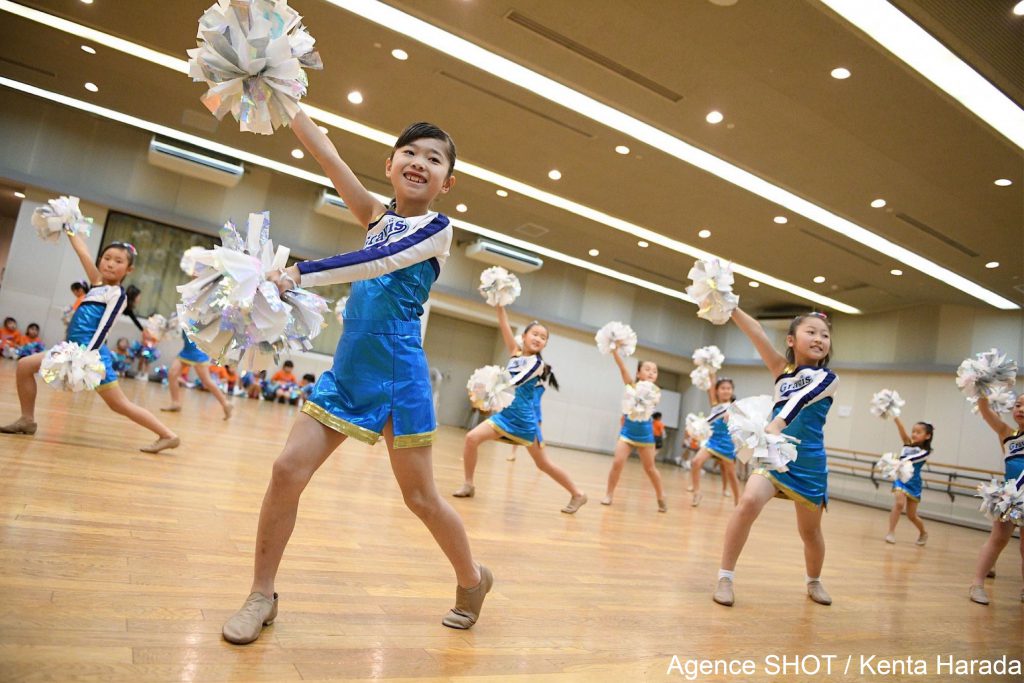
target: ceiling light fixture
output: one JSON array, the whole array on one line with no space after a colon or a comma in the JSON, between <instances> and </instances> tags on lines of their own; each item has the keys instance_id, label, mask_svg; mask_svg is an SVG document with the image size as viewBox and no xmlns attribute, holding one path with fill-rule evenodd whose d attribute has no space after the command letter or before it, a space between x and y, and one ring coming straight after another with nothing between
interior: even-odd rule
<instances>
[{"instance_id":1,"label":"ceiling light fixture","mask_svg":"<svg viewBox=\"0 0 1024 683\"><path fill-rule=\"evenodd\" d=\"M994 181L994 184L998 186L1003 187L1009 186L1013 184L1011 180L1005 178L1001 178Z\"/></svg>"},{"instance_id":2,"label":"ceiling light fixture","mask_svg":"<svg viewBox=\"0 0 1024 683\"><path fill-rule=\"evenodd\" d=\"M649 243L647 241L641 240L636 244L641 248L647 248L649 247Z\"/></svg>"},{"instance_id":3,"label":"ceiling light fixture","mask_svg":"<svg viewBox=\"0 0 1024 683\"><path fill-rule=\"evenodd\" d=\"M706 229L701 229L698 233L698 237L705 239L709 238L712 234L710 230Z\"/></svg>"},{"instance_id":4,"label":"ceiling light fixture","mask_svg":"<svg viewBox=\"0 0 1024 683\"><path fill-rule=\"evenodd\" d=\"M960 103L1020 148L1024 149L1024 111L998 89L909 17L885 0L820 0L826 5Z\"/></svg>"},{"instance_id":5,"label":"ceiling light fixture","mask_svg":"<svg viewBox=\"0 0 1024 683\"><path fill-rule=\"evenodd\" d=\"M1012 12L1015 16L1020 16L1024 15L1024 0L1022 0L1013 7Z\"/></svg>"},{"instance_id":6,"label":"ceiling light fixture","mask_svg":"<svg viewBox=\"0 0 1024 683\"><path fill-rule=\"evenodd\" d=\"M748 286L753 288L757 288L761 285L756 281L752 280L748 282Z\"/></svg>"},{"instance_id":7,"label":"ceiling light fixture","mask_svg":"<svg viewBox=\"0 0 1024 683\"><path fill-rule=\"evenodd\" d=\"M562 175L560 171L556 169L553 169L547 173L548 177L552 180L556 180L556 181L561 179Z\"/></svg>"},{"instance_id":8,"label":"ceiling light fixture","mask_svg":"<svg viewBox=\"0 0 1024 683\"><path fill-rule=\"evenodd\" d=\"M23 199L27 196L22 192L18 191L14 191L16 192L13 192L13 196L20 199Z\"/></svg>"},{"instance_id":9,"label":"ceiling light fixture","mask_svg":"<svg viewBox=\"0 0 1024 683\"><path fill-rule=\"evenodd\" d=\"M587 252L591 257L595 257L599 256L600 252L598 249L591 249Z\"/></svg>"},{"instance_id":10,"label":"ceiling light fixture","mask_svg":"<svg viewBox=\"0 0 1024 683\"><path fill-rule=\"evenodd\" d=\"M624 145L619 145L615 147L615 152L622 155L628 155L630 152L630 148Z\"/></svg>"},{"instance_id":11,"label":"ceiling light fixture","mask_svg":"<svg viewBox=\"0 0 1024 683\"><path fill-rule=\"evenodd\" d=\"M456 205L456 211L461 212L459 213L464 213L468 211L468 209L467 205L463 203L460 203Z\"/></svg>"},{"instance_id":12,"label":"ceiling light fixture","mask_svg":"<svg viewBox=\"0 0 1024 683\"><path fill-rule=\"evenodd\" d=\"M100 89L94 83L90 82L86 82L83 87L90 92L96 93Z\"/></svg>"},{"instance_id":13,"label":"ceiling light fixture","mask_svg":"<svg viewBox=\"0 0 1024 683\"><path fill-rule=\"evenodd\" d=\"M890 274L896 276L901 276L903 275L903 271L899 269L892 269L891 271L890 269Z\"/></svg>"},{"instance_id":14,"label":"ceiling light fixture","mask_svg":"<svg viewBox=\"0 0 1024 683\"><path fill-rule=\"evenodd\" d=\"M93 0L82 0L80 1L84 4L92 4L93 2Z\"/></svg>"},{"instance_id":15,"label":"ceiling light fixture","mask_svg":"<svg viewBox=\"0 0 1024 683\"><path fill-rule=\"evenodd\" d=\"M788 223L788 218L784 216L774 216L773 221L777 224L784 224Z\"/></svg>"},{"instance_id":16,"label":"ceiling light fixture","mask_svg":"<svg viewBox=\"0 0 1024 683\"><path fill-rule=\"evenodd\" d=\"M499 197L504 198L508 198L509 194L506 190L502 189L497 189L495 193Z\"/></svg>"},{"instance_id":17,"label":"ceiling light fixture","mask_svg":"<svg viewBox=\"0 0 1024 683\"><path fill-rule=\"evenodd\" d=\"M988 269L994 269L999 267L1000 263L996 261L991 261L987 263L986 262L985 267Z\"/></svg>"},{"instance_id":18,"label":"ceiling light fixture","mask_svg":"<svg viewBox=\"0 0 1024 683\"><path fill-rule=\"evenodd\" d=\"M843 80L847 79L851 76L851 72L847 69L842 67L838 67L831 71L831 76L835 79L839 80Z\"/></svg>"},{"instance_id":19,"label":"ceiling light fixture","mask_svg":"<svg viewBox=\"0 0 1024 683\"><path fill-rule=\"evenodd\" d=\"M359 91L353 91L347 94L347 100L351 103L356 105L360 104L364 101L363 96Z\"/></svg>"},{"instance_id":20,"label":"ceiling light fixture","mask_svg":"<svg viewBox=\"0 0 1024 683\"><path fill-rule=\"evenodd\" d=\"M96 50L90 46L86 45L81 45L81 50L89 54L94 55L96 54Z\"/></svg>"},{"instance_id":21,"label":"ceiling light fixture","mask_svg":"<svg viewBox=\"0 0 1024 683\"><path fill-rule=\"evenodd\" d=\"M923 257L727 162L632 117L429 24L374 0L326 0L385 27L406 33L416 40L566 107L648 144L654 145L666 153L791 210L998 308L1009 310L1020 309L1017 304ZM695 258L711 258L715 255L661 234L469 163L460 162L461 172L491 183L511 188L523 195ZM7 0L0 0L0 10L28 19L185 74L189 71L186 61ZM858 314L858 309L810 290L733 262L734 271L795 295L845 313ZM310 105L303 105L310 117L389 147L393 145L395 136ZM31 87L9 79L1 79L14 88ZM45 97L58 94L39 89Z\"/></svg>"},{"instance_id":22,"label":"ceiling light fixture","mask_svg":"<svg viewBox=\"0 0 1024 683\"><path fill-rule=\"evenodd\" d=\"M878 198L871 201L870 206L873 208L881 208L885 207L887 203L885 199Z\"/></svg>"},{"instance_id":23,"label":"ceiling light fixture","mask_svg":"<svg viewBox=\"0 0 1024 683\"><path fill-rule=\"evenodd\" d=\"M713 124L717 124L724 120L724 117L722 113L718 111L712 111L707 114L705 118L708 123Z\"/></svg>"},{"instance_id":24,"label":"ceiling light fixture","mask_svg":"<svg viewBox=\"0 0 1024 683\"><path fill-rule=\"evenodd\" d=\"M827 279L823 276L816 276L813 278L813 282L819 284L824 283Z\"/></svg>"},{"instance_id":25,"label":"ceiling light fixture","mask_svg":"<svg viewBox=\"0 0 1024 683\"><path fill-rule=\"evenodd\" d=\"M331 181L327 177L240 149L235 148L104 107L32 86L0 76L0 86L5 87L111 120L126 125L193 145L214 152L226 155L242 161L325 187L332 188ZM549 258L684 301L694 303L684 292L626 274L502 233L458 219L452 218L452 224L469 232L527 250ZM380 201L387 202L391 198L375 193L370 193Z\"/></svg>"},{"instance_id":26,"label":"ceiling light fixture","mask_svg":"<svg viewBox=\"0 0 1024 683\"><path fill-rule=\"evenodd\" d=\"M396 60L403 61L407 60L409 56L407 52L401 49L395 49L391 50L391 54Z\"/></svg>"},{"instance_id":27,"label":"ceiling light fixture","mask_svg":"<svg viewBox=\"0 0 1024 683\"><path fill-rule=\"evenodd\" d=\"M305 154L304 154L303 150L299 149L300 148L296 148L291 151L291 156L296 159L300 159L304 158Z\"/></svg>"}]
</instances>

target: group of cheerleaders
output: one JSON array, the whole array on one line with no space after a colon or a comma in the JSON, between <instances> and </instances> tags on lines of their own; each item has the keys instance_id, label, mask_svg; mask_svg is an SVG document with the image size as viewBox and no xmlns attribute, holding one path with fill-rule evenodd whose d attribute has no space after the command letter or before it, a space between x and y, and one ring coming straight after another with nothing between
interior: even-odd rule
<instances>
[{"instance_id":1,"label":"group of cheerleaders","mask_svg":"<svg viewBox=\"0 0 1024 683\"><path fill-rule=\"evenodd\" d=\"M320 376L272 467L257 526L252 584L244 605L223 624L223 638L236 645L252 642L278 615L275 577L296 521L300 496L318 468L349 437L371 444L383 438L405 503L428 529L454 569L457 584L454 607L441 619L445 626L466 630L474 625L495 579L491 571L475 560L460 516L436 489L431 465L435 421L429 372L420 337L420 315L448 255L454 232L447 217L430 209L435 199L453 189L456 149L448 133L428 123L412 124L400 135L383 169L394 190L394 199L386 206L365 188L324 133L301 109L290 124L293 132L322 168L359 222L368 226L365 246L357 251L287 267L266 276L281 290L351 282L351 292L344 311L344 328L331 369ZM699 470L707 457L717 458L736 502L726 530L714 602L732 606L736 565L755 520L769 500L779 496L794 501L798 531L804 545L807 595L818 604L832 603L820 579L826 550L820 519L829 499L823 428L838 382L828 366L832 341L829 319L815 312L793 318L781 353L755 319L737 307L730 318L751 341L774 380L774 415L764 431L798 438L797 456L785 472L754 469L740 494L725 409L734 396L733 382L721 378L711 388L713 434L692 465L693 506L701 502ZM550 332L543 323L531 322L516 340L503 307L497 309L498 322L510 358L508 369L516 386L513 404L466 434L464 453L465 480L455 497L473 498L478 446L502 438L524 446L539 467L572 496L562 512L576 513L588 498L570 476L544 454L539 400L546 387L558 388L552 370L542 357ZM68 326L68 339L100 352L109 372L98 390L111 409L156 433L157 440L142 450L156 452L179 445L178 436L146 410L130 402L118 387L104 342L109 324L124 308L123 278L132 270L136 248L123 242L106 245L94 263L80 237L69 237L93 286ZM914 478L896 484L888 542L903 509L919 531L919 546L928 538L916 511L921 494L921 466L931 451L932 427L917 422L909 433L897 420L905 457L913 462ZM660 476L654 464L654 439L651 422L624 421L601 504L611 505L624 464L635 447L656 494L659 513L667 510ZM1024 481L1024 395L1013 405L1014 428L1002 422L982 397L978 402L980 413L1003 442L1006 478ZM0 429L7 434L35 434L36 374L44 354L37 354L18 361L17 384L22 416ZM1014 530L1010 522L996 522L980 555L969 598L987 605L983 581ZM625 384L657 381L658 365L644 360L633 375L618 353L612 354ZM206 360L190 349L182 362L202 365Z\"/></svg>"}]
</instances>

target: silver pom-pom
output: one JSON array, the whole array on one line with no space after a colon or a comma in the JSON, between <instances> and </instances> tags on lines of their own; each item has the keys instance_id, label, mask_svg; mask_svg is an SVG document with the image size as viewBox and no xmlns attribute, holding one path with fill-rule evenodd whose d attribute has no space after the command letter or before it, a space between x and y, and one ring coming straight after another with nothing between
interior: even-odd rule
<instances>
[{"instance_id":1,"label":"silver pom-pom","mask_svg":"<svg viewBox=\"0 0 1024 683\"><path fill-rule=\"evenodd\" d=\"M687 276L694 282L686 290L687 295L699 304L698 317L708 320L714 324L724 324L731 318L732 312L738 305L739 297L731 291L734 281L731 264L714 259L709 260L697 260Z\"/></svg>"},{"instance_id":2,"label":"silver pom-pom","mask_svg":"<svg viewBox=\"0 0 1024 683\"><path fill-rule=\"evenodd\" d=\"M788 471L788 463L798 458L795 444L800 441L784 434L771 434L764 431L772 419L773 402L771 396L761 395L741 399L731 404L728 410L729 420L729 432L737 451L737 457L744 463L755 460L758 465L774 471L784 472Z\"/></svg>"},{"instance_id":3,"label":"silver pom-pom","mask_svg":"<svg viewBox=\"0 0 1024 683\"><path fill-rule=\"evenodd\" d=\"M56 389L76 392L95 389L103 379L107 370L98 351L88 349L74 342L65 341L58 344L48 351L42 361L40 374L46 383Z\"/></svg>"},{"instance_id":4,"label":"silver pom-pom","mask_svg":"<svg viewBox=\"0 0 1024 683\"><path fill-rule=\"evenodd\" d=\"M505 409L512 403L515 397L515 391L511 375L507 369L496 365L489 365L476 369L470 377L466 385L471 404L480 411L495 413Z\"/></svg>"},{"instance_id":5,"label":"silver pom-pom","mask_svg":"<svg viewBox=\"0 0 1024 683\"><path fill-rule=\"evenodd\" d=\"M219 0L201 16L197 33L197 48L189 50L189 75L197 82L204 82L210 87L200 100L219 120L230 111L240 123L240 130L269 134L282 125L288 125L299 110L299 101L306 93L308 81L304 69L323 69L322 63L314 45L315 41L302 25L300 15L287 5L286 0Z\"/></svg>"},{"instance_id":6,"label":"silver pom-pom","mask_svg":"<svg viewBox=\"0 0 1024 683\"><path fill-rule=\"evenodd\" d=\"M900 416L902 408L907 402L901 398L897 391L890 389L884 389L872 395L870 412L874 415L886 419L890 417L896 418Z\"/></svg>"},{"instance_id":7,"label":"silver pom-pom","mask_svg":"<svg viewBox=\"0 0 1024 683\"><path fill-rule=\"evenodd\" d=\"M1007 359L1006 355L994 348L989 351L979 353L973 358L966 359L958 366L956 381L957 385L968 398L975 398L980 395L989 393L998 387L1011 387L1015 384L1018 368L1015 361Z\"/></svg>"},{"instance_id":8,"label":"silver pom-pom","mask_svg":"<svg viewBox=\"0 0 1024 683\"><path fill-rule=\"evenodd\" d=\"M891 481L898 479L903 482L909 481L913 475L913 463L907 460L903 460L892 452L888 452L883 454L876 464L882 476Z\"/></svg>"},{"instance_id":9,"label":"silver pom-pom","mask_svg":"<svg viewBox=\"0 0 1024 683\"><path fill-rule=\"evenodd\" d=\"M695 349L692 355L692 360L697 367L707 367L711 370L716 372L721 369L724 362L724 355L715 344Z\"/></svg>"},{"instance_id":10,"label":"silver pom-pom","mask_svg":"<svg viewBox=\"0 0 1024 683\"><path fill-rule=\"evenodd\" d=\"M61 196L56 199L50 199L47 203L36 208L33 212L31 221L41 239L53 242L58 241L62 233L76 234L87 238L91 233L93 219L84 216L79 207L79 198L75 196Z\"/></svg>"},{"instance_id":11,"label":"silver pom-pom","mask_svg":"<svg viewBox=\"0 0 1024 683\"><path fill-rule=\"evenodd\" d=\"M1011 413L1016 402L1017 397L1014 391L1005 385L997 385L983 393L989 402L990 407L996 414L1006 414ZM967 401L972 404L972 413L979 413L978 402L979 396L967 397Z\"/></svg>"},{"instance_id":12,"label":"silver pom-pom","mask_svg":"<svg viewBox=\"0 0 1024 683\"><path fill-rule=\"evenodd\" d=\"M626 357L631 356L635 353L638 339L636 333L629 325L617 321L613 321L606 324L596 332L595 339L599 351L604 354L610 354L614 348L621 356Z\"/></svg>"},{"instance_id":13,"label":"silver pom-pom","mask_svg":"<svg viewBox=\"0 0 1024 683\"><path fill-rule=\"evenodd\" d=\"M1001 480L994 477L990 483L978 485L978 495L982 500L980 509L989 520L997 521L1010 522L1018 526L1024 526L1024 489L1018 489L1014 480Z\"/></svg>"},{"instance_id":14,"label":"silver pom-pom","mask_svg":"<svg viewBox=\"0 0 1024 683\"><path fill-rule=\"evenodd\" d=\"M690 413L686 415L684 431L692 439L702 443L708 440L712 434L712 428L706 417L702 414Z\"/></svg>"},{"instance_id":15,"label":"silver pom-pom","mask_svg":"<svg viewBox=\"0 0 1024 683\"><path fill-rule=\"evenodd\" d=\"M518 277L500 266L492 266L481 273L478 290L485 299L488 305L505 307L510 305L521 295L521 285Z\"/></svg>"},{"instance_id":16,"label":"silver pom-pom","mask_svg":"<svg viewBox=\"0 0 1024 683\"><path fill-rule=\"evenodd\" d=\"M242 238L230 220L221 230L222 245L202 256L212 264L210 272L177 289L181 295L180 315L182 327L198 347L220 364L229 360L255 370L265 369L278 354L285 350L311 350L310 341L320 333L329 306L323 297L298 287L280 295L277 285L266 278L267 274L285 266L290 251L282 246L275 251L269 236L269 212L250 214L246 239Z\"/></svg>"},{"instance_id":17,"label":"silver pom-pom","mask_svg":"<svg viewBox=\"0 0 1024 683\"><path fill-rule=\"evenodd\" d=\"M640 422L650 420L661 397L660 389L651 381L641 381L633 385L626 385L622 403L623 414L630 420Z\"/></svg>"},{"instance_id":18,"label":"silver pom-pom","mask_svg":"<svg viewBox=\"0 0 1024 683\"><path fill-rule=\"evenodd\" d=\"M692 384L701 391L707 391L711 389L711 370L706 366L697 366L690 374Z\"/></svg>"},{"instance_id":19,"label":"silver pom-pom","mask_svg":"<svg viewBox=\"0 0 1024 683\"><path fill-rule=\"evenodd\" d=\"M214 251L200 246L193 246L184 251L179 264L182 271L191 277L197 277L212 272L214 260Z\"/></svg>"}]
</instances>

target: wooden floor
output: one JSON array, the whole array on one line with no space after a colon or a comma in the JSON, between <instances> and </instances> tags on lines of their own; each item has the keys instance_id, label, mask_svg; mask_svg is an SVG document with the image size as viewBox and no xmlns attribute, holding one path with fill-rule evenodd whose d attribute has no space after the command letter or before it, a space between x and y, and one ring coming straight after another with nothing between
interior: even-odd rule
<instances>
[{"instance_id":1,"label":"wooden floor","mask_svg":"<svg viewBox=\"0 0 1024 683\"><path fill-rule=\"evenodd\" d=\"M824 522L829 551L823 578L836 603L824 608L805 599L802 555L791 504L774 500L757 523L739 567L736 607L725 609L710 601L731 501L721 497L718 478L708 477L704 505L690 509L684 471L663 467L670 512L661 515L638 461L628 463L614 507L598 505L610 458L554 448L550 452L589 492L592 500L576 517L558 513L569 496L536 470L526 453L508 463L509 447L492 444L482 451L475 500L451 500L465 520L476 556L493 568L497 580L478 625L468 632L445 629L439 620L453 602L454 581L450 568L419 521L404 508L383 449L349 442L324 466L303 498L298 525L279 575L280 617L253 646L235 647L220 640L221 624L247 595L258 509L273 460L296 413L291 407L236 398L236 419L224 424L210 395L186 391L184 411L167 419L183 436L182 448L155 457L135 450L152 436L108 411L95 394L69 395L39 387L38 433L33 437L0 436L0 586L0 681L305 681L373 678L602 681L687 680L678 672L666 675L672 656L756 660L755 676L700 676L698 680L767 680L763 658L772 654L838 654L840 673L847 656L928 657L931 672L938 652L972 658L1021 657L1024 640L1019 553L1013 545L1000 558L988 608L969 603L965 594L984 533L932 522L928 547L915 548L913 528L904 520L895 546L884 544L885 513L835 501ZM434 451L436 479L446 495L461 482L461 431L442 428ZM12 362L0 363L0 420L17 417ZM122 383L131 397L154 410L168 399L165 387L128 380ZM883 680L851 671L847 675L775 677L771 680ZM952 680L935 674L884 680Z\"/></svg>"}]
</instances>

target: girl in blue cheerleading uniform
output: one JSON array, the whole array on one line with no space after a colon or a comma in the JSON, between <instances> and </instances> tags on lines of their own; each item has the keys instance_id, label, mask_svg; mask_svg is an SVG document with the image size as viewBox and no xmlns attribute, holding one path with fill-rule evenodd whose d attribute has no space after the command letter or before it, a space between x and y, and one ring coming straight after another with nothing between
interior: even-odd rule
<instances>
[{"instance_id":1,"label":"girl in blue cheerleading uniform","mask_svg":"<svg viewBox=\"0 0 1024 683\"><path fill-rule=\"evenodd\" d=\"M894 421L904 445L899 456L901 460L913 463L913 475L906 483L897 478L892 485L894 499L889 520L889 530L885 538L886 543L895 543L895 529L902 513L905 508L907 517L918 530L919 536L915 545L924 546L928 538L923 522L917 514L917 509L921 499L923 485L921 471L932 450L933 426L925 422L916 422L909 435L901 420L895 416Z\"/></svg>"},{"instance_id":2,"label":"girl in blue cheerleading uniform","mask_svg":"<svg viewBox=\"0 0 1024 683\"><path fill-rule=\"evenodd\" d=\"M795 504L798 530L803 542L808 597L820 604L831 605L831 599L820 581L825 552L824 538L821 530L821 515L828 502L828 473L822 430L838 384L837 376L827 367L831 349L831 329L826 317L818 312L797 316L790 324L786 340L786 356L776 351L760 323L737 307L732 314L732 321L748 336L775 380L773 418L766 427L766 433L787 435L799 440L796 459L788 464L788 471L782 472L757 468L749 477L743 493L728 523L717 587L713 596L715 602L728 606L734 603L733 583L735 566L754 522L767 502L774 497L790 498Z\"/></svg>"},{"instance_id":3,"label":"girl in blue cheerleading uniform","mask_svg":"<svg viewBox=\"0 0 1024 683\"><path fill-rule=\"evenodd\" d=\"M183 347L169 369L168 376L168 385L171 396L171 405L160 409L165 412L179 412L181 408L181 388L179 380L186 366L195 370L203 386L219 402L224 414L224 420L231 419L233 408L210 374L209 366L210 357L195 345L182 330Z\"/></svg>"},{"instance_id":4,"label":"girl in blue cheerleading uniform","mask_svg":"<svg viewBox=\"0 0 1024 683\"><path fill-rule=\"evenodd\" d=\"M105 342L111 328L126 306L126 293L121 284L126 275L132 271L136 253L135 247L127 243L113 242L104 247L94 263L83 238L69 233L68 238L80 261L92 286L73 314L67 328L66 339L90 350L97 351L105 367L105 375L96 390L111 410L154 432L158 437L156 441L139 449L145 452L154 453L179 446L178 436L147 410L130 402L119 385L113 357ZM37 429L34 414L37 391L35 376L48 352L41 352L18 360L17 370L17 386L22 416L15 422L0 428L1 433L33 435Z\"/></svg>"},{"instance_id":5,"label":"girl in blue cheerleading uniform","mask_svg":"<svg viewBox=\"0 0 1024 683\"><path fill-rule=\"evenodd\" d=\"M612 465L609 473L605 497L601 501L601 505L612 505L614 492L626 462L633 448L637 449L646 474L651 482L656 494L658 512L663 513L667 511L660 474L655 466L655 440L653 428L653 420L635 421L624 416L619 438L614 451ZM613 348L611 352L620 372L623 383L629 386L641 381L656 383L658 375L658 365L652 361L639 361L635 378L631 375L617 350Z\"/></svg>"},{"instance_id":6,"label":"girl in blue cheerleading uniform","mask_svg":"<svg viewBox=\"0 0 1024 683\"><path fill-rule=\"evenodd\" d=\"M548 329L539 322L533 321L523 330L521 347L515 340L504 307L498 306L496 310L502 337L511 356L507 366L515 388L515 398L510 405L466 434L463 457L465 478L463 486L452 494L456 497L469 498L475 495L474 478L479 446L487 441L502 440L526 447L537 467L569 492L572 498L561 511L572 515L588 501L585 493L575 485L566 471L551 461L546 455L539 429L539 395L543 392L542 381L544 377L554 380L540 353L548 343Z\"/></svg>"},{"instance_id":7,"label":"girl in blue cheerleading uniform","mask_svg":"<svg viewBox=\"0 0 1024 683\"><path fill-rule=\"evenodd\" d=\"M390 207L383 204L363 186L329 139L302 110L293 119L291 129L323 169L355 217L368 228L363 248L357 251L297 264L272 275L280 290L337 283L354 283L344 311L344 329L330 370L322 373L296 420L281 454L277 458L262 506L256 540L254 578L246 604L226 622L221 632L227 641L240 644L253 641L277 616L276 573L295 523L300 495L317 469L349 437L371 445L384 436L395 476L408 507L423 521L454 568L458 584L455 606L441 621L446 626L463 629L473 626L494 580L490 570L474 562L461 518L437 492L433 477L431 448L435 423L429 372L421 341L422 308L449 254L453 230L447 217L429 209L434 199L453 188L456 151L450 135L428 123L414 123L400 135L384 168L396 196Z\"/></svg>"},{"instance_id":8,"label":"girl in blue cheerleading uniform","mask_svg":"<svg viewBox=\"0 0 1024 683\"><path fill-rule=\"evenodd\" d=\"M1012 417L1016 425L1016 429L1006 424L991 408L987 399L982 395L977 402L979 412L985 421L999 437L1004 455L1004 480L1014 481L1017 491L1024 491L1024 393L1017 397L1012 410ZM992 523L990 535L979 554L974 577L969 593L970 599L975 603L987 605L990 601L984 587L984 580L989 573L1001 552L1010 541L1015 527L1012 522L997 520ZM1024 578L1024 535L1021 536L1020 546L1022 561L1022 578ZM1024 603L1024 588L1019 597Z\"/></svg>"},{"instance_id":9,"label":"girl in blue cheerleading uniform","mask_svg":"<svg viewBox=\"0 0 1024 683\"><path fill-rule=\"evenodd\" d=\"M728 430L728 407L735 400L733 380L727 378L717 379L712 375L712 386L708 391L711 408L708 418L712 428L712 435L697 454L691 466L691 483L693 491L692 506L697 507L703 498L700 488L700 482L702 466L711 457L716 458L720 464L723 480L732 490L734 505L739 501L739 486L736 470L736 455L734 446Z\"/></svg>"}]
</instances>

